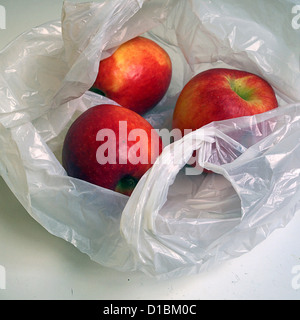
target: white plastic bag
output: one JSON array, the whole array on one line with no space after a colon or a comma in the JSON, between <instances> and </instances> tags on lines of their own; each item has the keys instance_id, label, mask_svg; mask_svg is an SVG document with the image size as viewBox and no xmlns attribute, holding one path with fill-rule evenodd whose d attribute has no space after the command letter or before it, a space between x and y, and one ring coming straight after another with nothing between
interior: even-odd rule
<instances>
[{"instance_id":1,"label":"white plastic bag","mask_svg":"<svg viewBox=\"0 0 300 320\"><path fill-rule=\"evenodd\" d=\"M291 27L291 10L297 1L249 1L243 4L236 0L196 1L160 0L112 0L76 4L65 1L61 21L48 22L21 35L0 53L0 174L31 216L50 232L72 243L80 250L102 265L125 271L139 270L156 277L171 277L200 271L214 264L249 251L275 229L286 225L298 208L299 201L300 113L299 32ZM153 39L166 49L172 59L173 73L170 87L164 99L144 117L157 129L170 128L172 113L177 97L184 85L194 74L212 67L226 67L242 69L261 75L274 87L280 106L277 110L251 117L245 117L213 123L186 136L182 139L166 147L155 165L144 175L130 198L112 191L67 176L60 162L63 139L69 126L80 113L95 105L113 101L87 91L95 79L100 60L110 55L118 45L140 34ZM200 164L216 173L190 176L186 174L186 164L194 149L199 151Z\"/></svg>"}]
</instances>

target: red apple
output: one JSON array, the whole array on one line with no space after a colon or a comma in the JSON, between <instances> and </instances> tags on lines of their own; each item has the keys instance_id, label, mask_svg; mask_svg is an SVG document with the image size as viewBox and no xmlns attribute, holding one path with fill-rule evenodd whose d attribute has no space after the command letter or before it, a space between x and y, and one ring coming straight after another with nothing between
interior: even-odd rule
<instances>
[{"instance_id":1,"label":"red apple","mask_svg":"<svg viewBox=\"0 0 300 320\"><path fill-rule=\"evenodd\" d=\"M65 138L62 154L62 163L68 175L127 195L130 195L139 180L152 165L162 150L162 141L160 137L153 127L140 115L133 111L123 107L108 104L106 105L98 105L87 110L76 119L69 129Z\"/></svg>"},{"instance_id":2,"label":"red apple","mask_svg":"<svg viewBox=\"0 0 300 320\"><path fill-rule=\"evenodd\" d=\"M177 101L173 115L173 128L179 128L184 135L184 129L188 129L195 130L213 121L217 121L262 113L278 107L277 100L273 89L268 82L257 75L244 71L222 68L217 68L202 72L192 78L184 87Z\"/></svg>"},{"instance_id":3,"label":"red apple","mask_svg":"<svg viewBox=\"0 0 300 320\"><path fill-rule=\"evenodd\" d=\"M164 96L170 84L172 72L172 66L170 58L165 50L152 40L142 37L136 37L124 43L109 57L100 62L98 74L93 87L103 92L105 96L113 100L124 107L128 108L140 114L143 114L155 106Z\"/></svg>"}]
</instances>

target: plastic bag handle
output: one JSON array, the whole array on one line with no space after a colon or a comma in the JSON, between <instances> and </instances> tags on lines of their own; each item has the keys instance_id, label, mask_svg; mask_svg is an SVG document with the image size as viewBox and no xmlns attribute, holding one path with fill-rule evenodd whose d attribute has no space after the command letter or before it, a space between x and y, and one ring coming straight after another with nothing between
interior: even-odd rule
<instances>
[{"instance_id":1,"label":"plastic bag handle","mask_svg":"<svg viewBox=\"0 0 300 320\"><path fill-rule=\"evenodd\" d=\"M155 234L155 218L158 213L166 201L169 188L174 181L179 171L184 167L191 157L194 151L199 149L199 166L205 166L201 150L205 148L208 144L212 144L215 140L216 130L213 126L208 128L201 128L186 135L181 139L165 147L163 151L151 168L146 173L139 182L129 199L123 211L120 226L121 234L134 251L139 256L138 261L144 260L140 253L139 247L143 246L143 239L146 239L141 235L142 229L147 234Z\"/></svg>"}]
</instances>

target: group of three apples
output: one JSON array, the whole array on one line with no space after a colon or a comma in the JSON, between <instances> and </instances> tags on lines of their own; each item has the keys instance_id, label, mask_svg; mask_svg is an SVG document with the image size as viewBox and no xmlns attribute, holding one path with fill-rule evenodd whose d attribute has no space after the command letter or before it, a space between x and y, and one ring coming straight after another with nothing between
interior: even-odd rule
<instances>
[{"instance_id":1,"label":"group of three apples","mask_svg":"<svg viewBox=\"0 0 300 320\"><path fill-rule=\"evenodd\" d=\"M108 104L100 105L90 108L78 117L71 126L65 138L62 157L63 165L68 175L129 196L139 180L152 165L163 149L162 141L152 126L142 116L159 103L168 90L172 75L172 62L167 52L155 42L149 39L139 36L124 43L109 57L100 62L99 69L93 88L120 105ZM173 128L179 128L184 135L185 129L195 130L211 122L266 112L278 106L274 90L267 81L257 75L244 71L231 69L215 68L200 73L193 77L183 88L178 98L173 115Z\"/></svg>"}]
</instances>

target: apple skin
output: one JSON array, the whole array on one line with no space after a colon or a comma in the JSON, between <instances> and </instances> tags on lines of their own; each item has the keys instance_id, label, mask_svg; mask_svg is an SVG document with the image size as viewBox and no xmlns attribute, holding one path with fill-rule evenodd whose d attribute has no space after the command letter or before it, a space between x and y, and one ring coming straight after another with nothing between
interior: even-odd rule
<instances>
[{"instance_id":1,"label":"apple skin","mask_svg":"<svg viewBox=\"0 0 300 320\"><path fill-rule=\"evenodd\" d=\"M73 122L66 135L64 142L62 154L62 163L68 175L123 194L130 196L134 188L138 181L153 164L155 160L161 152L163 147L161 138L148 121L133 111L120 106L106 104L96 106L89 109L82 114ZM115 137L115 142L108 146L115 151L115 164L111 161L101 164L97 155L98 148L105 143L109 144L109 138L97 139L98 132L103 129L111 130ZM138 140L140 147L140 162L133 164L129 155ZM132 129L140 129L146 134L141 136L134 141L128 141L128 135ZM127 129L123 135L119 131L119 121L125 121Z\"/></svg>"},{"instance_id":2,"label":"apple skin","mask_svg":"<svg viewBox=\"0 0 300 320\"><path fill-rule=\"evenodd\" d=\"M99 90L107 97L124 107L128 108L142 115L154 107L163 98L169 87L172 74L172 64L169 56L166 51L152 40L139 36L124 43L109 57L100 62L98 73L92 88Z\"/></svg>"},{"instance_id":3,"label":"apple skin","mask_svg":"<svg viewBox=\"0 0 300 320\"><path fill-rule=\"evenodd\" d=\"M179 128L184 135L184 129L195 130L213 121L217 121L262 113L278 107L278 103L273 89L268 82L257 75L245 71L222 68L216 68L207 70L196 75L187 83L181 92L176 103L173 115L173 128Z\"/></svg>"}]
</instances>

